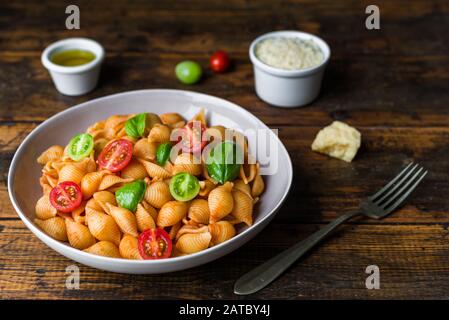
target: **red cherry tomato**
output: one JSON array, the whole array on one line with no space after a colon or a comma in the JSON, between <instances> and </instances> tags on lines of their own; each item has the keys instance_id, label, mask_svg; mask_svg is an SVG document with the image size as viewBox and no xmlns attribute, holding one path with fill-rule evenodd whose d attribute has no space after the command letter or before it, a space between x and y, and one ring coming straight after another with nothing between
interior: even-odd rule
<instances>
[{"instance_id":1,"label":"red cherry tomato","mask_svg":"<svg viewBox=\"0 0 449 320\"><path fill-rule=\"evenodd\" d=\"M172 250L172 242L168 234L165 230L158 228L153 228L145 230L141 233L138 239L138 246L139 252L142 258L146 260L153 259L161 259L170 257Z\"/></svg>"},{"instance_id":2,"label":"red cherry tomato","mask_svg":"<svg viewBox=\"0 0 449 320\"><path fill-rule=\"evenodd\" d=\"M132 158L133 148L133 144L129 140L123 139L118 139L106 145L99 155L98 159L98 163L101 168L106 169L112 172L116 172L120 171L128 165Z\"/></svg>"},{"instance_id":3,"label":"red cherry tomato","mask_svg":"<svg viewBox=\"0 0 449 320\"><path fill-rule=\"evenodd\" d=\"M227 53L219 50L212 54L210 58L210 66L213 71L217 73L221 73L226 71L229 67L230 65L230 61L229 57Z\"/></svg>"},{"instance_id":4,"label":"red cherry tomato","mask_svg":"<svg viewBox=\"0 0 449 320\"><path fill-rule=\"evenodd\" d=\"M52 189L49 196L51 205L59 211L67 213L67 212L71 212L80 206L82 199L82 193L80 187L75 183L70 181L66 181L58 184L57 186Z\"/></svg>"},{"instance_id":5,"label":"red cherry tomato","mask_svg":"<svg viewBox=\"0 0 449 320\"><path fill-rule=\"evenodd\" d=\"M204 133L206 129L204 125L199 121L190 121L182 130L181 134L179 138L178 142L181 141L181 147L184 152L191 153L195 153L199 152L203 149L207 142L206 138Z\"/></svg>"}]
</instances>

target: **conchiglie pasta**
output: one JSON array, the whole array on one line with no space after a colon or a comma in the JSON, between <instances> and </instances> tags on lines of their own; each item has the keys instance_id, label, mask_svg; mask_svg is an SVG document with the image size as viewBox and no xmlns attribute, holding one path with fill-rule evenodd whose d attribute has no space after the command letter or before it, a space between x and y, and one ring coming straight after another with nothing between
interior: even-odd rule
<instances>
[{"instance_id":1,"label":"conchiglie pasta","mask_svg":"<svg viewBox=\"0 0 449 320\"><path fill-rule=\"evenodd\" d=\"M210 214L208 202L209 201L202 199L194 199L191 203L191 204L188 210L188 218L198 223L205 224L209 224Z\"/></svg>"},{"instance_id":2,"label":"conchiglie pasta","mask_svg":"<svg viewBox=\"0 0 449 320\"><path fill-rule=\"evenodd\" d=\"M78 249L86 249L96 243L95 239L90 232L88 228L84 225L71 220L72 219L65 219L67 234L68 240L71 246Z\"/></svg>"},{"instance_id":3,"label":"conchiglie pasta","mask_svg":"<svg viewBox=\"0 0 449 320\"><path fill-rule=\"evenodd\" d=\"M153 142L162 143L169 142L170 140L170 135L171 131L169 127L165 125L161 124L155 124L152 129L151 128L148 138L149 143Z\"/></svg>"},{"instance_id":4,"label":"conchiglie pasta","mask_svg":"<svg viewBox=\"0 0 449 320\"><path fill-rule=\"evenodd\" d=\"M138 248L138 239L130 235L126 234L122 239L119 246L119 252L122 257L126 259L132 259L137 260L141 259Z\"/></svg>"},{"instance_id":5,"label":"conchiglie pasta","mask_svg":"<svg viewBox=\"0 0 449 320\"><path fill-rule=\"evenodd\" d=\"M149 142L147 138L142 138L135 143L133 150L133 156L136 158L141 160L152 161L156 158L156 153L158 145L157 143L153 142Z\"/></svg>"},{"instance_id":6,"label":"conchiglie pasta","mask_svg":"<svg viewBox=\"0 0 449 320\"><path fill-rule=\"evenodd\" d=\"M96 211L89 211L91 212L86 212L86 216L89 230L93 236L97 239L101 241L109 241L117 245L120 243L121 235L120 229L112 216Z\"/></svg>"},{"instance_id":7,"label":"conchiglie pasta","mask_svg":"<svg viewBox=\"0 0 449 320\"><path fill-rule=\"evenodd\" d=\"M111 116L88 127L86 132L93 137L94 143L92 152L81 160L75 162L69 155L69 143L63 146L52 145L38 156L37 162L43 166L39 183L42 189L42 195L35 204L36 225L54 239L68 242L72 247L90 253L108 257L130 259L142 259L139 250L139 236L146 231L159 228L167 232L172 242L172 257L192 254L227 241L236 235L240 224L252 225L254 208L265 188L265 182L260 173L259 163L249 155L248 140L241 132L216 125L208 127L205 110L201 109L192 119L186 119L180 114L170 111L159 116L147 112L146 127L140 137L127 136L126 122L136 114ZM185 138L187 131L184 127L192 121L194 129L204 126L203 138L215 145L219 140L230 140L239 145L243 151L243 164L236 179L221 184L210 176L206 165L207 153L193 154L178 148L175 142ZM82 202L70 212L61 212L52 206L49 196L53 188L66 180L80 185ZM127 163L116 172L107 169L108 165L98 166L100 154L111 142L124 139L132 143L132 157L124 153L119 154ZM173 175L187 173L196 177L200 187L198 194L187 202L175 200L169 190ZM115 191L134 181L145 181L143 199L135 199L137 206L135 213L117 204ZM162 165L158 165L157 152L159 145L173 141L173 147L169 159ZM134 192L131 186L127 192ZM204 150L210 150L208 145Z\"/></svg>"},{"instance_id":8,"label":"conchiglie pasta","mask_svg":"<svg viewBox=\"0 0 449 320\"><path fill-rule=\"evenodd\" d=\"M147 175L147 172L145 168L141 163L134 159L121 171L121 177L125 179L129 179L136 180L144 179Z\"/></svg>"},{"instance_id":9,"label":"conchiglie pasta","mask_svg":"<svg viewBox=\"0 0 449 320\"><path fill-rule=\"evenodd\" d=\"M58 145L53 145L55 146L52 146L46 150L38 157L37 162L42 165L46 164L50 161L56 161L61 159L63 155L64 151L64 148Z\"/></svg>"},{"instance_id":10,"label":"conchiglie pasta","mask_svg":"<svg viewBox=\"0 0 449 320\"><path fill-rule=\"evenodd\" d=\"M119 207L111 205L112 204L107 203L108 210L109 214L113 217L115 221L123 233L131 235L138 238L137 223L136 218L134 214L130 211L124 208Z\"/></svg>"},{"instance_id":11,"label":"conchiglie pasta","mask_svg":"<svg viewBox=\"0 0 449 320\"><path fill-rule=\"evenodd\" d=\"M54 217L46 220L36 219L34 220L37 225L46 233L53 238L57 240L63 241L67 241L67 235L65 223L64 219L60 217Z\"/></svg>"},{"instance_id":12,"label":"conchiglie pasta","mask_svg":"<svg viewBox=\"0 0 449 320\"><path fill-rule=\"evenodd\" d=\"M83 250L84 251L93 254L107 257L116 258L121 258L121 256L118 247L113 243L109 241L100 241L88 248Z\"/></svg>"},{"instance_id":13,"label":"conchiglie pasta","mask_svg":"<svg viewBox=\"0 0 449 320\"><path fill-rule=\"evenodd\" d=\"M156 224L153 218L153 217L143 205L139 203L137 206L137 209L135 214L137 225L138 230L141 232L148 229L155 228ZM155 211L155 209L151 207L150 208Z\"/></svg>"},{"instance_id":14,"label":"conchiglie pasta","mask_svg":"<svg viewBox=\"0 0 449 320\"><path fill-rule=\"evenodd\" d=\"M226 241L230 239L235 236L236 232L236 231L233 225L227 221L219 221L219 222L212 224L209 225L208 228L211 235L211 241L213 245L216 245Z\"/></svg>"},{"instance_id":15,"label":"conchiglie pasta","mask_svg":"<svg viewBox=\"0 0 449 320\"><path fill-rule=\"evenodd\" d=\"M169 171L164 167L162 167L154 163L148 161L142 160L139 159L139 161L145 168L148 174L151 178L163 179L170 178L172 175L170 171Z\"/></svg>"},{"instance_id":16,"label":"conchiglie pasta","mask_svg":"<svg viewBox=\"0 0 449 320\"><path fill-rule=\"evenodd\" d=\"M210 213L210 223L214 223L220 220L229 214L233 209L234 204L234 200L232 196L231 191L233 187L233 183L227 182L222 186L220 186L212 190L209 194L208 198L208 202Z\"/></svg>"},{"instance_id":17,"label":"conchiglie pasta","mask_svg":"<svg viewBox=\"0 0 449 320\"><path fill-rule=\"evenodd\" d=\"M157 227L165 227L172 226L179 222L186 216L188 207L184 202L176 201L170 201L163 205L158 214L157 221Z\"/></svg>"},{"instance_id":18,"label":"conchiglie pasta","mask_svg":"<svg viewBox=\"0 0 449 320\"><path fill-rule=\"evenodd\" d=\"M164 204L173 199L168 186L165 182L161 181L157 181L148 185L144 197L145 201L150 205L156 208L161 208Z\"/></svg>"},{"instance_id":19,"label":"conchiglie pasta","mask_svg":"<svg viewBox=\"0 0 449 320\"><path fill-rule=\"evenodd\" d=\"M185 172L196 176L201 174L203 169L202 167L201 160L194 157L192 154L188 153L181 153L181 154L177 156L174 163L173 168L172 174L175 175L178 173Z\"/></svg>"},{"instance_id":20,"label":"conchiglie pasta","mask_svg":"<svg viewBox=\"0 0 449 320\"><path fill-rule=\"evenodd\" d=\"M43 220L45 220L56 216L57 212L57 210L51 205L48 194L44 194L37 202L35 206L35 213L37 218Z\"/></svg>"},{"instance_id":21,"label":"conchiglie pasta","mask_svg":"<svg viewBox=\"0 0 449 320\"><path fill-rule=\"evenodd\" d=\"M181 252L186 254L190 254L198 252L204 250L208 248L212 237L209 232L204 232L202 233L184 234L177 240L176 247Z\"/></svg>"},{"instance_id":22,"label":"conchiglie pasta","mask_svg":"<svg viewBox=\"0 0 449 320\"><path fill-rule=\"evenodd\" d=\"M249 226L251 226L253 222L253 216L252 218L253 208L253 199L248 195L238 190L234 190L232 194L234 201L234 206L231 215L240 221L243 222Z\"/></svg>"}]
</instances>

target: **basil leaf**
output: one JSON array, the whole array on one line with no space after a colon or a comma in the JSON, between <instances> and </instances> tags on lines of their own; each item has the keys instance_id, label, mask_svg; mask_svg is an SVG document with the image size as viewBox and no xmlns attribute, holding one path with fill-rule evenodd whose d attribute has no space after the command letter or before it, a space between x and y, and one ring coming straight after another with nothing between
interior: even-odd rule
<instances>
[{"instance_id":1,"label":"basil leaf","mask_svg":"<svg viewBox=\"0 0 449 320\"><path fill-rule=\"evenodd\" d=\"M230 141L225 141L218 144L212 149L206 162L206 166L209 174L212 178L222 184L223 184L227 181L230 181L235 179L239 173L241 165L242 153L240 149L236 144Z\"/></svg>"},{"instance_id":2,"label":"basil leaf","mask_svg":"<svg viewBox=\"0 0 449 320\"><path fill-rule=\"evenodd\" d=\"M170 155L170 152L172 147L170 143L163 143L158 146L156 154L156 161L158 165L163 166L164 166Z\"/></svg>"},{"instance_id":3,"label":"basil leaf","mask_svg":"<svg viewBox=\"0 0 449 320\"><path fill-rule=\"evenodd\" d=\"M146 184L143 180L139 180L134 182L127 184L117 190L115 194L117 203L120 207L125 208L133 212L135 212L137 208L138 203L143 199L146 189Z\"/></svg>"},{"instance_id":4,"label":"basil leaf","mask_svg":"<svg viewBox=\"0 0 449 320\"><path fill-rule=\"evenodd\" d=\"M141 113L127 120L125 126L125 130L127 135L134 138L139 138L144 136L146 124L146 113Z\"/></svg>"}]
</instances>

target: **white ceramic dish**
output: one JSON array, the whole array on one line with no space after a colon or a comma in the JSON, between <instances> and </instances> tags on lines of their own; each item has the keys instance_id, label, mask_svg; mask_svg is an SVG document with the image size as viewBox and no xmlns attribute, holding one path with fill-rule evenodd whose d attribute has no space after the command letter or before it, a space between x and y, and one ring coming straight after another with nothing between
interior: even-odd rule
<instances>
[{"instance_id":1,"label":"white ceramic dish","mask_svg":"<svg viewBox=\"0 0 449 320\"><path fill-rule=\"evenodd\" d=\"M292 182L292 164L287 151L276 135L270 131L269 140L278 147L277 158L279 171L274 175L265 176L266 189L255 209L255 218L253 227L238 229L238 235L226 242L195 254L173 258L157 260L131 260L111 258L93 255L73 248L67 244L53 239L40 230L33 222L34 216L34 208L36 201L41 195L41 189L38 182L41 172L41 166L35 161L39 154L53 144L65 145L74 134L84 131L91 124L114 114L140 113L145 111L159 114L167 112L177 112L189 119L202 108L206 109L208 121L211 125L219 124L232 128L241 128L268 129L263 123L241 107L222 99L199 93L175 90L142 90L117 94L89 101L68 109L50 118L32 131L22 143L15 154L10 167L8 179L8 188L11 201L18 214L27 227L43 242L61 254L80 263L96 268L114 272L140 274L162 273L186 269L212 261L238 248L260 232L271 220L286 198Z\"/></svg>"},{"instance_id":2,"label":"white ceramic dish","mask_svg":"<svg viewBox=\"0 0 449 320\"><path fill-rule=\"evenodd\" d=\"M42 64L47 68L58 91L65 95L74 96L82 95L94 89L97 84L101 67L101 65L105 55L103 47L96 41L86 38L70 38L58 41L48 46L43 52L41 58ZM78 66L69 67L58 65L52 62L51 58L55 53L73 49L77 49L90 51L95 55L95 59L88 63Z\"/></svg>"},{"instance_id":3,"label":"white ceramic dish","mask_svg":"<svg viewBox=\"0 0 449 320\"><path fill-rule=\"evenodd\" d=\"M255 87L257 95L266 102L272 105L282 107L294 107L303 106L310 103L318 96L320 90L323 75L331 54L330 49L326 42L318 37L308 33L296 31L278 31L265 34L255 39L250 46L249 51L249 55L254 67ZM305 40L313 40L323 52L324 58L320 64L314 67L296 70L286 70L273 67L266 64L259 60L255 54L255 47L260 41L272 37L284 37L297 38Z\"/></svg>"}]
</instances>

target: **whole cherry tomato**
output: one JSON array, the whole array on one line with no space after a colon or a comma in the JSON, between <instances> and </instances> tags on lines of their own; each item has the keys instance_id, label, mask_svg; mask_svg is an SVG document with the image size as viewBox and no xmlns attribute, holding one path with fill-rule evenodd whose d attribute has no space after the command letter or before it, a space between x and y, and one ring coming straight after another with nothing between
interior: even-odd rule
<instances>
[{"instance_id":1,"label":"whole cherry tomato","mask_svg":"<svg viewBox=\"0 0 449 320\"><path fill-rule=\"evenodd\" d=\"M213 71L217 73L221 73L227 71L230 65L230 60L228 54L223 51L219 50L210 56L210 66Z\"/></svg>"}]
</instances>

